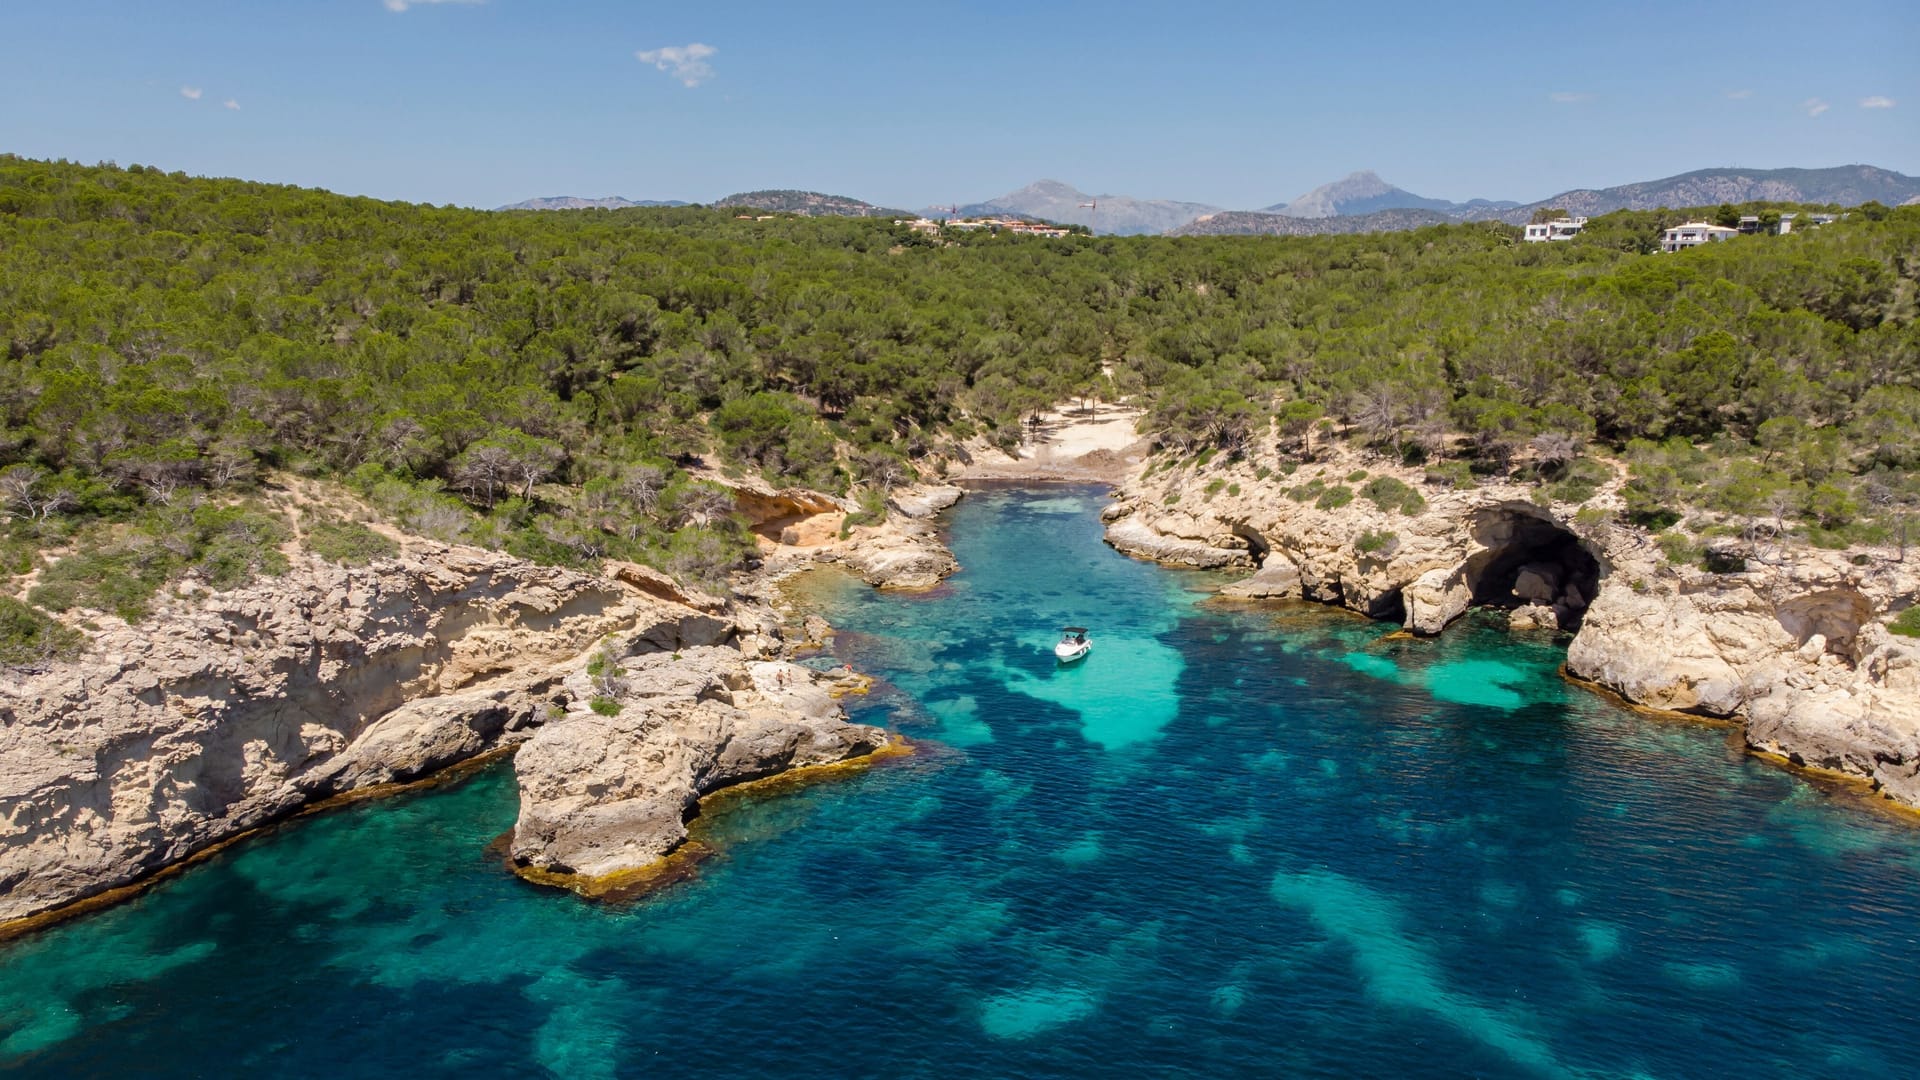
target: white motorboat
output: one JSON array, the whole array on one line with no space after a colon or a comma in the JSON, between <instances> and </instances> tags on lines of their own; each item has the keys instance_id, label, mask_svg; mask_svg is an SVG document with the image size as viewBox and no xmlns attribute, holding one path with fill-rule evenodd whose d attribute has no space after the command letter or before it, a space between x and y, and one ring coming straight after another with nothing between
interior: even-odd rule
<instances>
[{"instance_id":1,"label":"white motorboat","mask_svg":"<svg viewBox=\"0 0 1920 1080\"><path fill-rule=\"evenodd\" d=\"M1059 662L1066 663L1077 661L1085 657L1090 650L1091 644L1087 637L1087 629L1083 627L1070 627L1063 628L1063 638L1055 645L1054 652Z\"/></svg>"}]
</instances>

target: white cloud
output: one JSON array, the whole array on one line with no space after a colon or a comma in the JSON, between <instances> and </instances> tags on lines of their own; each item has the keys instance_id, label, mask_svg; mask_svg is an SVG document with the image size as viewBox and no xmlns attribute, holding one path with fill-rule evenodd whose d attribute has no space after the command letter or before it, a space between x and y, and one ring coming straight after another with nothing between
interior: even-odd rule
<instances>
[{"instance_id":1,"label":"white cloud","mask_svg":"<svg viewBox=\"0 0 1920 1080\"><path fill-rule=\"evenodd\" d=\"M691 88L712 77L715 70L705 61L719 51L713 46L695 42L684 46L670 46L636 52L637 59L671 75L685 86Z\"/></svg>"},{"instance_id":2,"label":"white cloud","mask_svg":"<svg viewBox=\"0 0 1920 1080\"><path fill-rule=\"evenodd\" d=\"M198 87L186 86L182 86L179 91L180 95L189 100L195 101L200 100L203 94L203 90Z\"/></svg>"},{"instance_id":3,"label":"white cloud","mask_svg":"<svg viewBox=\"0 0 1920 1080\"><path fill-rule=\"evenodd\" d=\"M1861 99L1859 103L1860 108L1875 109L1892 109L1897 104L1895 100L1885 96L1876 95Z\"/></svg>"},{"instance_id":4,"label":"white cloud","mask_svg":"<svg viewBox=\"0 0 1920 1080\"><path fill-rule=\"evenodd\" d=\"M241 107L236 99L230 98L224 101L224 107L229 110L239 111Z\"/></svg>"},{"instance_id":5,"label":"white cloud","mask_svg":"<svg viewBox=\"0 0 1920 1080\"><path fill-rule=\"evenodd\" d=\"M1566 104L1590 102L1597 96L1592 93L1582 92L1561 91L1549 94L1549 100L1556 103Z\"/></svg>"},{"instance_id":6,"label":"white cloud","mask_svg":"<svg viewBox=\"0 0 1920 1080\"><path fill-rule=\"evenodd\" d=\"M1811 117L1817 117L1831 108L1830 104L1819 98L1815 97L1807 99L1800 107Z\"/></svg>"},{"instance_id":7,"label":"white cloud","mask_svg":"<svg viewBox=\"0 0 1920 1080\"><path fill-rule=\"evenodd\" d=\"M454 4L471 5L482 4L486 0L382 0L386 9L395 13L402 13L415 6L442 4Z\"/></svg>"},{"instance_id":8,"label":"white cloud","mask_svg":"<svg viewBox=\"0 0 1920 1080\"><path fill-rule=\"evenodd\" d=\"M1751 98L1754 92L1752 89L1738 89L1726 91L1724 96L1728 99L1733 100L1743 100Z\"/></svg>"}]
</instances>

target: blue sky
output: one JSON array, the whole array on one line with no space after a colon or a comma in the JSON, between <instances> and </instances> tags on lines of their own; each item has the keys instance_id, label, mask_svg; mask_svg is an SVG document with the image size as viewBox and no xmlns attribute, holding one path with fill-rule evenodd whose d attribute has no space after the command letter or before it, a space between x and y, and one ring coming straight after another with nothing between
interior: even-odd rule
<instances>
[{"instance_id":1,"label":"blue sky","mask_svg":"<svg viewBox=\"0 0 1920 1080\"><path fill-rule=\"evenodd\" d=\"M1082 2L681 4L573 0L13 0L0 6L0 150L29 156L142 163L407 200L489 206L552 193L708 200L741 189L798 186L900 206L984 199L1047 176L1093 191L1258 208L1362 168L1425 196L1534 200L1574 186L1606 186L1711 166L1821 166L1863 162L1920 174L1920 0L1589 3L1581 6L1515 2L1231 3Z\"/></svg>"}]
</instances>

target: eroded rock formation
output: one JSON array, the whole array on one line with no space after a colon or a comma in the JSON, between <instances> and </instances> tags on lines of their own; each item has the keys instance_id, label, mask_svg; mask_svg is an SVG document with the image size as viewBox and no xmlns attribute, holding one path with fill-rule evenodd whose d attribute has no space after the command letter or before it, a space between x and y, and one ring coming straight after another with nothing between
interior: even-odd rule
<instances>
[{"instance_id":1,"label":"eroded rock formation","mask_svg":"<svg viewBox=\"0 0 1920 1080\"><path fill-rule=\"evenodd\" d=\"M1887 634L1885 617L1913 602L1920 585L1920 566L1879 551L1855 557L1803 547L1772 546L1752 557L1722 551L1706 561L1715 569L1671 564L1643 531L1624 526L1576 524L1571 509L1536 505L1525 487L1492 484L1467 491L1433 490L1410 470L1386 470L1397 481L1424 489L1425 502L1409 514L1349 492L1346 501L1318 496L1361 475L1355 458L1343 456L1287 477L1218 469L1203 481L1176 469L1130 482L1107 514L1109 543L1130 554L1184 566L1258 565L1254 575L1221 591L1227 596L1308 600L1337 604L1432 636L1476 605L1505 609L1513 629L1572 632L1566 670L1647 706L1743 720L1749 745L1803 763L1860 776L1902 802L1920 803L1920 642ZM1615 494L1604 491L1591 505L1618 508Z\"/></svg>"},{"instance_id":2,"label":"eroded rock formation","mask_svg":"<svg viewBox=\"0 0 1920 1080\"><path fill-rule=\"evenodd\" d=\"M685 824L701 795L726 786L808 766L835 763L871 754L891 741L885 730L847 722L824 677L802 666L781 662L750 663L736 649L715 647L624 658L597 676L577 672L566 684L574 705L565 718L541 728L514 756L522 806L512 839L512 857L519 866L577 878L582 887L648 866L686 840ZM589 702L617 702L618 713L602 716Z\"/></svg>"},{"instance_id":3,"label":"eroded rock formation","mask_svg":"<svg viewBox=\"0 0 1920 1080\"><path fill-rule=\"evenodd\" d=\"M229 592L174 599L138 627L111 620L84 657L39 674L0 679L0 919L18 917L127 883L222 840L335 794L377 783L413 779L516 738L545 719L544 689L559 671L608 634L667 650L720 643L735 634L731 619L650 594L620 581L534 565L497 553L420 543L398 558L349 569L304 556L287 575Z\"/></svg>"}]
</instances>

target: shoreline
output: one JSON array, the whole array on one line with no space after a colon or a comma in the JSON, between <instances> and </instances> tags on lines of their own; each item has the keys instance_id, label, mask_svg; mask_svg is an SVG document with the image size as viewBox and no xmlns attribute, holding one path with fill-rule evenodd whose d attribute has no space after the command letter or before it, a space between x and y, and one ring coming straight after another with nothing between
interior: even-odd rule
<instances>
[{"instance_id":1,"label":"shoreline","mask_svg":"<svg viewBox=\"0 0 1920 1080\"><path fill-rule=\"evenodd\" d=\"M130 902L183 873L247 842L263 839L308 819L365 803L403 796L463 782L481 771L511 757L517 745L500 746L411 781L378 785L340 793L298 808L284 816L230 835L177 861L159 866L136 880L31 914L0 922L0 947L75 919Z\"/></svg>"},{"instance_id":2,"label":"shoreline","mask_svg":"<svg viewBox=\"0 0 1920 1080\"><path fill-rule=\"evenodd\" d=\"M1106 515L1108 544L1130 557L1176 568L1241 568L1240 591L1223 590L1222 599L1258 603L1300 601L1348 610L1374 621L1399 622L1412 637L1433 637L1471 609L1506 608L1517 629L1549 629L1566 636L1565 677L1637 711L1738 729L1748 752L1814 775L1847 776L1887 804L1920 814L1920 676L1920 642L1892 637L1873 615L1913 594L1920 577L1897 559L1807 550L1729 573L1669 564L1653 541L1630 524L1588 529L1569 507L1535 504L1533 489L1513 484L1435 491L1415 472L1335 449L1310 465L1248 460L1195 470L1187 463L1163 460L1122 482ZM1376 506L1348 491L1344 503L1312 496L1368 476L1393 479L1405 490L1426 495L1414 509ZM1486 577L1505 565L1508 577L1492 584L1527 595L1490 597ZM1596 501L1609 506L1617 493L1603 490ZM1593 576L1578 578L1582 559Z\"/></svg>"},{"instance_id":3,"label":"shoreline","mask_svg":"<svg viewBox=\"0 0 1920 1080\"><path fill-rule=\"evenodd\" d=\"M647 864L602 875L591 875L518 865L507 854L502 861L508 872L530 884L567 891L586 900L603 903L621 903L635 901L697 876L698 864L725 851L724 845L713 842L699 822L724 811L730 802L783 795L819 785L854 779L886 765L924 754L920 744L894 733L889 743L868 754L839 761L796 767L758 778L725 784L699 794L686 840Z\"/></svg>"},{"instance_id":4,"label":"shoreline","mask_svg":"<svg viewBox=\"0 0 1920 1080\"><path fill-rule=\"evenodd\" d=\"M121 882L0 922L0 944L134 898L173 875L213 857L234 844L263 835L312 814L452 782L517 753L542 725L502 731L498 741L405 780L361 784L296 806ZM803 627L812 613L785 585L807 571L831 565L882 588L900 588L862 574L838 550L863 539L856 537L824 549L792 551L748 574L742 600L728 621L744 655L788 657L819 642L793 639L777 628L795 625L782 611L792 612ZM1877 778L1811 760L1791 746L1774 749L1751 738L1751 717L1703 708L1672 708L1638 699L1618 684L1577 671L1571 660L1561 666L1561 677L1646 716L1740 731L1746 753L1828 787L1834 782L1871 804L1893 808L1905 820L1920 823L1920 805L1902 799ZM1099 478L1049 465L1015 475L964 475L953 479L954 497L913 515L900 512L905 530L888 523L873 531L910 535L917 546L938 548L950 567L926 584L905 586L916 591L934 588L956 567L946 544L944 513L961 491L1063 486L1109 487L1122 521L1137 513L1153 494L1139 468L1115 481L1103 465ZM594 898L643 893L677 877L675 867L695 857L702 841L691 835L643 866L596 876L512 866L520 878ZM697 822L707 800L725 793L750 793L871 768L882 759L913 754L912 744L894 731L875 750L842 760L775 769L771 774L698 792L685 822ZM392 713L450 705L483 689L520 683L551 688L586 665L590 649L562 662L536 658L506 669L493 669L484 683L408 699ZM1348 611L1371 621L1384 621L1379 613L1356 606L1344 592L1330 596L1294 595L1289 600ZM1215 599L1239 605L1271 605L1274 597L1215 592ZM1123 553L1171 568L1195 568L1115 544ZM1243 525L1223 534L1249 544ZM1264 562L1277 556L1278 546L1262 552ZM611 571L596 584L610 587L615 574ZM713 616L687 609L688 613L719 623Z\"/></svg>"}]
</instances>

